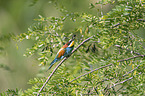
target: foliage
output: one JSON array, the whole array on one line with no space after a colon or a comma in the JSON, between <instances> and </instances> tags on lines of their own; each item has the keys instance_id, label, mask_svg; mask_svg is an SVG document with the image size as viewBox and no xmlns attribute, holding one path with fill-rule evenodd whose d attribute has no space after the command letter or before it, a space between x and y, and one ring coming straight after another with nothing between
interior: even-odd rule
<instances>
[{"instance_id":1,"label":"foliage","mask_svg":"<svg viewBox=\"0 0 145 96\"><path fill-rule=\"evenodd\" d=\"M5 56L6 54L6 50L5 50L7 46L7 41L11 41L10 40L13 35L14 34L9 34L11 33L7 34L1 34L0 39L0 44L1 42L0 49L0 56ZM8 66L2 62L0 62L0 68L2 68L6 70L9 70L10 72L10 70L9 66Z\"/></svg>"},{"instance_id":2,"label":"foliage","mask_svg":"<svg viewBox=\"0 0 145 96\"><path fill-rule=\"evenodd\" d=\"M47 70L49 64L52 60L58 49L66 42L71 38L73 34L76 34L77 36L75 47L79 45L82 41L92 36L91 40L82 45L75 53L71 55L70 60L65 61L63 65L58 69L51 79L46 85L43 90L40 94L43 96L50 94L57 95L101 95L126 95L124 94L133 95L145 95L144 88L144 80L145 78L144 73L145 59L144 61L145 52L145 48L143 44L145 40L139 36L137 34L136 30L145 26L144 20L145 20L144 10L145 6L143 0L113 0L115 1L107 0L103 0L91 5L90 10L95 7L99 5L114 4L115 6L111 11L104 15L100 16L96 16L92 14L76 12L70 12L64 8L65 6L62 7L57 1L53 1L63 14L63 16L57 17L47 17L39 16L39 19L36 19L34 24L29 28L27 33L21 34L14 39L17 41L21 41L25 39L33 40L35 42L32 48L28 48L26 51L25 56L37 55L40 62L40 66L46 65L45 66ZM50 70L48 74L43 77L39 77L29 80L29 84L33 84L32 88L25 90L23 93L24 96L29 95L36 95L45 82L47 78L50 74L52 70ZM66 31L66 27L67 21L73 25L79 25L74 28ZM100 67L100 69L96 71L90 72ZM75 78L81 75L83 75L81 78ZM107 65L108 65L109 63L110 65L106 67L101 67ZM45 69L42 71L45 72Z\"/></svg>"},{"instance_id":3,"label":"foliage","mask_svg":"<svg viewBox=\"0 0 145 96\"><path fill-rule=\"evenodd\" d=\"M22 94L22 90L17 90L19 89L13 90L8 89L5 93L1 93L0 92L1 96L10 96L8 95L13 96L21 96Z\"/></svg>"}]
</instances>

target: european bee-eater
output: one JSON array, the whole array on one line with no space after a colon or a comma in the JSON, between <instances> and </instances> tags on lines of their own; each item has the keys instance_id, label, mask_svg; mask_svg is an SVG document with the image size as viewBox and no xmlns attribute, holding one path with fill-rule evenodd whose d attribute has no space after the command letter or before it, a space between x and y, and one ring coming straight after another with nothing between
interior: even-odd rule
<instances>
[{"instance_id":1,"label":"european bee-eater","mask_svg":"<svg viewBox=\"0 0 145 96\"><path fill-rule=\"evenodd\" d=\"M63 59L65 57L69 56L72 51L74 47L74 40L76 35L73 35L72 39L70 40L64 45L63 46L58 52L54 60L50 63L50 68L49 66L48 71L55 63L61 59Z\"/></svg>"}]
</instances>

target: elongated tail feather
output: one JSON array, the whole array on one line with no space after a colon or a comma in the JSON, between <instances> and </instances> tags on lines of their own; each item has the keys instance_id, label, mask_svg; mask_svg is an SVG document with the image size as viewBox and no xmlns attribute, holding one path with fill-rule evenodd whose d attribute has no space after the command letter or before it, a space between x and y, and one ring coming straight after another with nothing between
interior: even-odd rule
<instances>
[{"instance_id":1,"label":"elongated tail feather","mask_svg":"<svg viewBox=\"0 0 145 96\"><path fill-rule=\"evenodd\" d=\"M53 60L50 64L50 67L46 70L48 71L59 59L58 60L57 58Z\"/></svg>"}]
</instances>

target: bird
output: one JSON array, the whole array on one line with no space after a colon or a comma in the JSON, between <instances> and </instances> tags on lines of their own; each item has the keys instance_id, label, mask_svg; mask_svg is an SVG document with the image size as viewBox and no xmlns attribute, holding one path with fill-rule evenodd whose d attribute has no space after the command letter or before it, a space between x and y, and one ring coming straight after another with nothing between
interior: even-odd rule
<instances>
[{"instance_id":1,"label":"bird","mask_svg":"<svg viewBox=\"0 0 145 96\"><path fill-rule=\"evenodd\" d=\"M55 58L50 64L50 66L47 70L47 71L58 61L64 58L64 57L68 57L71 53L74 47L74 40L76 36L77 35L73 35L72 39L71 39L65 44L63 46L57 53L56 57Z\"/></svg>"}]
</instances>

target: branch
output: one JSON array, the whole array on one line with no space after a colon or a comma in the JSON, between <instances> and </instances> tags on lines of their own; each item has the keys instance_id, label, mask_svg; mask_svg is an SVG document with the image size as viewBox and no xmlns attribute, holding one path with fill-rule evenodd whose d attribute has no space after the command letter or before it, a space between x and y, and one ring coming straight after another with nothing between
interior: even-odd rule
<instances>
[{"instance_id":1,"label":"branch","mask_svg":"<svg viewBox=\"0 0 145 96\"><path fill-rule=\"evenodd\" d=\"M139 68L138 67L141 65L137 65L137 67L136 67L122 76L123 77L124 77L130 73L131 73L135 70Z\"/></svg>"},{"instance_id":2,"label":"branch","mask_svg":"<svg viewBox=\"0 0 145 96\"><path fill-rule=\"evenodd\" d=\"M139 42L142 46L145 50L145 46L140 42Z\"/></svg>"},{"instance_id":3,"label":"branch","mask_svg":"<svg viewBox=\"0 0 145 96\"><path fill-rule=\"evenodd\" d=\"M136 21L141 21L145 22L145 20L143 19L139 19Z\"/></svg>"},{"instance_id":4,"label":"branch","mask_svg":"<svg viewBox=\"0 0 145 96\"><path fill-rule=\"evenodd\" d=\"M70 81L69 83L73 82L73 81L86 75L98 70L109 66L112 66L114 64L109 64L104 66L103 66L99 68L93 70L89 72L79 76L79 77L76 78Z\"/></svg>"},{"instance_id":5,"label":"branch","mask_svg":"<svg viewBox=\"0 0 145 96\"><path fill-rule=\"evenodd\" d=\"M136 67L130 71L123 75L121 76L124 77L130 73L131 73L135 70L139 68L138 67L141 65L137 65L137 67ZM110 80L115 79L115 77L111 77L113 78L105 79L97 83L97 85L102 82L104 82ZM117 79L117 81L118 81L118 80Z\"/></svg>"},{"instance_id":6,"label":"branch","mask_svg":"<svg viewBox=\"0 0 145 96\"><path fill-rule=\"evenodd\" d=\"M124 48L119 45L114 45L117 47L121 49L124 49L128 51L130 51L130 53L133 53L137 55L141 55L141 54L134 51L132 51L128 48L125 49L126 48Z\"/></svg>"},{"instance_id":7,"label":"branch","mask_svg":"<svg viewBox=\"0 0 145 96\"><path fill-rule=\"evenodd\" d=\"M123 83L132 79L133 79L133 76L125 80L115 84L112 86L107 89L109 89L121 84L123 84ZM141 73L140 71L139 76Z\"/></svg>"},{"instance_id":8,"label":"branch","mask_svg":"<svg viewBox=\"0 0 145 96\"><path fill-rule=\"evenodd\" d=\"M89 72L79 76L79 77L76 78L70 81L69 83L73 82L74 80L78 80L77 79L82 77L88 74L103 68L113 65L114 64L109 64L104 66L103 66L99 68L93 70ZM134 58L140 57L144 57L145 55L139 55L137 56L132 57L125 59L119 60L116 62L120 62L127 61ZM114 76L113 78L103 80L105 81L114 79ZM136 68L131 71L133 71L140 66L137 66ZM129 73L128 72L128 74L129 74ZM102 80L102 82L103 82L103 81Z\"/></svg>"},{"instance_id":9,"label":"branch","mask_svg":"<svg viewBox=\"0 0 145 96\"><path fill-rule=\"evenodd\" d=\"M39 96L41 92L45 86L51 78L58 68L60 66L61 66L62 63L70 57L66 57L55 67L55 69L53 71L47 79L39 91L37 95L38 96ZM93 37L95 36L92 36L86 39L80 44L77 46L79 47L77 47L73 50L70 55L71 57L71 54L72 54L81 46L86 42L88 41Z\"/></svg>"},{"instance_id":10,"label":"branch","mask_svg":"<svg viewBox=\"0 0 145 96\"><path fill-rule=\"evenodd\" d=\"M42 91L46 84L47 82L48 84L48 82L51 78L58 68L68 57L65 57L55 68L48 78L43 85L39 91L40 92L36 95L39 96L41 91Z\"/></svg>"},{"instance_id":11,"label":"branch","mask_svg":"<svg viewBox=\"0 0 145 96\"><path fill-rule=\"evenodd\" d=\"M139 57L144 57L145 55L140 55L132 57L125 59L119 60L116 62L121 62L131 60L129 59L133 59Z\"/></svg>"},{"instance_id":12,"label":"branch","mask_svg":"<svg viewBox=\"0 0 145 96\"><path fill-rule=\"evenodd\" d=\"M129 81L129 80L133 79L134 76L131 77L125 80L115 84L112 86L108 88L107 89L108 85L107 86L104 90L105 90L105 93L109 91L106 91L112 88L115 92L114 87L124 83L125 82ZM122 87L117 90L118 91L124 87L123 85ZM139 75L142 74L140 71Z\"/></svg>"},{"instance_id":13,"label":"branch","mask_svg":"<svg viewBox=\"0 0 145 96\"><path fill-rule=\"evenodd\" d=\"M114 25L113 26L112 28L116 27L120 25L120 23L118 23Z\"/></svg>"},{"instance_id":14,"label":"branch","mask_svg":"<svg viewBox=\"0 0 145 96\"><path fill-rule=\"evenodd\" d=\"M145 46L140 42L139 42L142 46L145 50ZM135 38L136 38L130 31L129 33Z\"/></svg>"},{"instance_id":15,"label":"branch","mask_svg":"<svg viewBox=\"0 0 145 96\"><path fill-rule=\"evenodd\" d=\"M112 28L114 28L122 24L120 23L118 23L112 26ZM145 20L143 19L138 19L135 21L140 21L145 22Z\"/></svg>"},{"instance_id":16,"label":"branch","mask_svg":"<svg viewBox=\"0 0 145 96\"><path fill-rule=\"evenodd\" d=\"M90 40L90 39L94 37L95 36L92 36L86 39L80 44L79 43L78 47L75 48L71 53L71 54L75 52L76 50L86 42Z\"/></svg>"}]
</instances>

